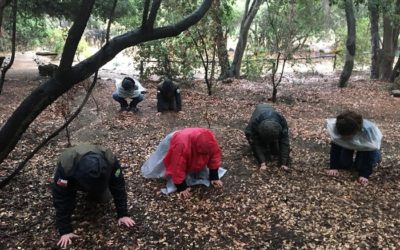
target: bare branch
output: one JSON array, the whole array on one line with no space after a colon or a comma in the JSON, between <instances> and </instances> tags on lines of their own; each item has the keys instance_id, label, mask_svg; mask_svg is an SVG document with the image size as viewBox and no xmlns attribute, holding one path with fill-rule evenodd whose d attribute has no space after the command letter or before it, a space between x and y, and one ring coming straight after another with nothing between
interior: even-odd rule
<instances>
[{"instance_id":1,"label":"bare branch","mask_svg":"<svg viewBox=\"0 0 400 250\"><path fill-rule=\"evenodd\" d=\"M109 19L107 27L106 36L106 42L108 42L110 37L110 32L111 24L113 20L115 10L118 0L114 0L112 8L110 12Z\"/></svg>"},{"instance_id":2,"label":"bare branch","mask_svg":"<svg viewBox=\"0 0 400 250\"><path fill-rule=\"evenodd\" d=\"M81 2L80 11L75 18L74 22L68 33L68 36L66 40L61 59L59 67L60 72L69 70L73 62L77 48L90 16L95 0L82 0Z\"/></svg>"},{"instance_id":3,"label":"bare branch","mask_svg":"<svg viewBox=\"0 0 400 250\"><path fill-rule=\"evenodd\" d=\"M144 28L146 27L146 25L148 17L150 4L150 0L146 0L144 3L144 5L142 17L142 22L141 27Z\"/></svg>"},{"instance_id":4,"label":"bare branch","mask_svg":"<svg viewBox=\"0 0 400 250\"><path fill-rule=\"evenodd\" d=\"M154 26L155 20L157 16L157 13L159 9L161 2L161 0L153 0L152 6L150 12L146 26L147 28L151 28L151 30Z\"/></svg>"}]
</instances>

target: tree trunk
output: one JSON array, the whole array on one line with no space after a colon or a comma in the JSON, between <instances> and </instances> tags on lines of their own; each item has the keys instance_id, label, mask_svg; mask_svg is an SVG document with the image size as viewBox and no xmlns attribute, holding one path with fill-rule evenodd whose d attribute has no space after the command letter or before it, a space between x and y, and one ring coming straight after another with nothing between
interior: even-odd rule
<instances>
[{"instance_id":1,"label":"tree trunk","mask_svg":"<svg viewBox=\"0 0 400 250\"><path fill-rule=\"evenodd\" d=\"M379 77L379 66L378 55L380 47L379 42L380 37L379 36L379 5L377 1L373 0L369 0L368 5L368 6L370 13L370 22L371 44L371 56L370 77L372 79L378 79Z\"/></svg>"},{"instance_id":2,"label":"tree trunk","mask_svg":"<svg viewBox=\"0 0 400 250\"><path fill-rule=\"evenodd\" d=\"M330 0L322 0L322 7L324 15L324 29L328 31L329 30L330 30L332 26L331 9L331 5Z\"/></svg>"},{"instance_id":3,"label":"tree trunk","mask_svg":"<svg viewBox=\"0 0 400 250\"><path fill-rule=\"evenodd\" d=\"M380 75L380 79L385 80L389 80L390 76L391 76L394 59L394 49L393 38L394 36L393 31L393 27L389 16L384 16L383 21L383 43L380 61L380 70L379 68Z\"/></svg>"},{"instance_id":4,"label":"tree trunk","mask_svg":"<svg viewBox=\"0 0 400 250\"><path fill-rule=\"evenodd\" d=\"M19 106L1 128L0 133L0 164L14 148L20 139L22 135L39 114L60 96L70 89L76 84L89 77L101 67L111 60L120 52L126 48L134 46L141 43L179 35L182 32L198 22L205 14L211 6L213 0L204 0L199 8L186 17L176 23L164 27L143 29L140 27L112 39L101 48L97 53L72 67L68 67L68 63L72 62L70 53L64 49L62 61L60 72L55 76L31 92ZM65 47L74 52L75 45L67 43L75 43L77 39L72 39L67 38ZM154 21L150 14L149 21ZM152 10L152 14L157 10ZM69 32L69 36L74 34ZM89 0L84 0L83 3Z\"/></svg>"},{"instance_id":5,"label":"tree trunk","mask_svg":"<svg viewBox=\"0 0 400 250\"><path fill-rule=\"evenodd\" d=\"M353 5L353 1L351 0L345 0L345 7L347 27L346 53L345 64L339 80L339 87L346 87L348 83L348 81L352 73L353 68L354 64L354 60L356 48L356 22L354 14Z\"/></svg>"},{"instance_id":6,"label":"tree trunk","mask_svg":"<svg viewBox=\"0 0 400 250\"><path fill-rule=\"evenodd\" d=\"M12 0L0 0L0 37L2 37L1 31L2 29L2 25L4 14L4 10L6 6L10 4Z\"/></svg>"},{"instance_id":7,"label":"tree trunk","mask_svg":"<svg viewBox=\"0 0 400 250\"><path fill-rule=\"evenodd\" d=\"M390 77L390 82L392 82L392 84L395 80L400 74L400 57L399 57L393 69L392 73Z\"/></svg>"},{"instance_id":8,"label":"tree trunk","mask_svg":"<svg viewBox=\"0 0 400 250\"><path fill-rule=\"evenodd\" d=\"M214 41L217 47L217 53L219 64L220 70L220 74L219 79L224 79L228 77L229 75L229 62L227 50L227 39L224 35L221 17L221 7L220 0L214 0L213 5L213 18L215 26L215 31L214 29L215 34Z\"/></svg>"},{"instance_id":9,"label":"tree trunk","mask_svg":"<svg viewBox=\"0 0 400 250\"><path fill-rule=\"evenodd\" d=\"M1 69L0 84L0 95L2 92L4 83L7 71L12 67L15 58L16 48L16 32L17 12L17 8L18 2L17 0L13 0L13 5L12 9L13 15L12 36L11 41L12 45L11 52L11 56L10 60L7 65L6 64L2 70ZM1 31L1 27L0 25L0 29ZM1 68L1 63L0 66Z\"/></svg>"},{"instance_id":10,"label":"tree trunk","mask_svg":"<svg viewBox=\"0 0 400 250\"><path fill-rule=\"evenodd\" d=\"M240 29L238 40L235 51L234 58L230 67L229 76L231 77L240 78L240 73L241 65L244 53L246 48L247 42L248 33L251 25L260 7L264 0L253 0L249 9L250 0L246 0L246 5L245 10L241 24Z\"/></svg>"},{"instance_id":11,"label":"tree trunk","mask_svg":"<svg viewBox=\"0 0 400 250\"><path fill-rule=\"evenodd\" d=\"M382 48L379 60L380 64L379 71L380 75L380 79L387 81L390 80L392 73L392 69L395 56L395 53L397 49L397 42L399 34L399 26L396 21L395 21L388 15L383 16L383 39ZM396 16L400 14L400 0L396 0L396 7L395 14Z\"/></svg>"},{"instance_id":12,"label":"tree trunk","mask_svg":"<svg viewBox=\"0 0 400 250\"><path fill-rule=\"evenodd\" d=\"M276 103L277 99L277 87L275 86L273 86L272 98L272 102L275 103Z\"/></svg>"}]
</instances>

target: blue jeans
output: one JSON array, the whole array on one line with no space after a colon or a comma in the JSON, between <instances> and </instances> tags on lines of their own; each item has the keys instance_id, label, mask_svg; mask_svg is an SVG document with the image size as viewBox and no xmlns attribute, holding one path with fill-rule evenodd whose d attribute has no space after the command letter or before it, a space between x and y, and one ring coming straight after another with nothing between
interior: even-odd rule
<instances>
[{"instance_id":1,"label":"blue jeans","mask_svg":"<svg viewBox=\"0 0 400 250\"><path fill-rule=\"evenodd\" d=\"M121 108L125 108L128 107L128 103L125 98L120 97L115 91L112 95L113 99L121 104ZM141 93L138 97L134 98L131 99L133 100L129 103L129 107L132 108L136 108L137 104L144 100L144 95L142 94Z\"/></svg>"},{"instance_id":2,"label":"blue jeans","mask_svg":"<svg viewBox=\"0 0 400 250\"><path fill-rule=\"evenodd\" d=\"M354 150L347 149L338 145L334 143L331 143L330 158L330 169L349 169L354 167L359 173L359 177L360 176L367 178L372 174L372 170L375 165L381 161L381 154L379 150L369 151L357 151L354 161L353 159L354 154Z\"/></svg>"}]
</instances>

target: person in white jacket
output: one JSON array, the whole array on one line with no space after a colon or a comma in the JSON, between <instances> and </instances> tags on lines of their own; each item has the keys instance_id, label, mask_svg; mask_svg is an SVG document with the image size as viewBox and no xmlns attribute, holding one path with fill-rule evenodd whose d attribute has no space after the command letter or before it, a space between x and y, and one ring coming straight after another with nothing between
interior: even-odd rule
<instances>
[{"instance_id":1,"label":"person in white jacket","mask_svg":"<svg viewBox=\"0 0 400 250\"><path fill-rule=\"evenodd\" d=\"M338 115L336 119L327 119L327 129L331 139L330 162L330 170L328 170L328 175L333 176L338 176L338 169L346 169L355 168L358 173L358 182L364 185L368 184L368 178L372 173L374 168L381 160L380 145L381 147L382 134L378 127L372 122L366 119L363 119L361 115L352 111L346 111L339 115ZM355 158L353 159L355 150L356 151Z\"/></svg>"},{"instance_id":2,"label":"person in white jacket","mask_svg":"<svg viewBox=\"0 0 400 250\"><path fill-rule=\"evenodd\" d=\"M120 108L119 112L127 111L138 112L137 104L144 100L144 94L146 90L142 87L138 80L135 80L129 77L125 77L122 81L118 80L116 82L116 89L112 95L113 99L120 104ZM129 104L126 99L132 99Z\"/></svg>"}]
</instances>

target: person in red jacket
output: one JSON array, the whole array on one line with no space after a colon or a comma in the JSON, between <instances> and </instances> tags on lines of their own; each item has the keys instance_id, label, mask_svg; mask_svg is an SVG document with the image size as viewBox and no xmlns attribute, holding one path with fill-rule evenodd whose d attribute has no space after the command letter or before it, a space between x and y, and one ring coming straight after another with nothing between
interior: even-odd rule
<instances>
[{"instance_id":1,"label":"person in red jacket","mask_svg":"<svg viewBox=\"0 0 400 250\"><path fill-rule=\"evenodd\" d=\"M144 164L141 169L142 175L146 178L166 178L173 182L181 198L185 199L191 196L189 185L200 184L192 181L195 179L205 179L204 173L208 171L208 180L200 183L206 185L210 183L217 188L222 188L223 182L218 178L225 172L219 173L221 162L221 150L215 137L211 130L203 128L186 128L169 134L163 139L157 149Z\"/></svg>"}]
</instances>

